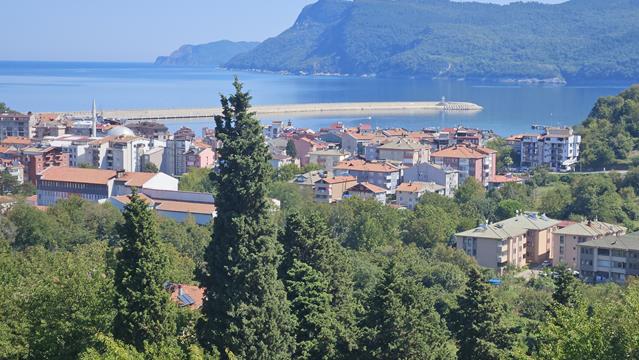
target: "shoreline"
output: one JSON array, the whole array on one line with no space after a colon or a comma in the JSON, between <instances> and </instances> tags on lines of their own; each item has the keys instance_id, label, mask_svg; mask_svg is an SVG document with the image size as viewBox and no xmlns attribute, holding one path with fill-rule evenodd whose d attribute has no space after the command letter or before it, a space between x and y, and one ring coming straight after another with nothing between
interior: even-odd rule
<instances>
[{"instance_id":1,"label":"shoreline","mask_svg":"<svg viewBox=\"0 0 639 360\"><path fill-rule=\"evenodd\" d=\"M428 113L447 112L479 112L483 110L482 106L469 102L371 102L292 104L274 105L258 105L251 108L258 116L289 115L295 114L309 116L326 114L331 116L357 114L363 115L386 114ZM106 110L101 112L102 117L106 119L117 119L134 121L184 119L208 118L221 114L221 108L194 108L190 109L156 109ZM80 111L76 112L54 112L55 114L71 116L81 118L89 118L92 114L88 111Z\"/></svg>"}]
</instances>

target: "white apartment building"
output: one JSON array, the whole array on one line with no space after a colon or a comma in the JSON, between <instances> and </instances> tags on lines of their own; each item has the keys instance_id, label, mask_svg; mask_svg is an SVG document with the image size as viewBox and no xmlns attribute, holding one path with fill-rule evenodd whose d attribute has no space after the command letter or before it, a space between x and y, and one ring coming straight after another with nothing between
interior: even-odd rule
<instances>
[{"instance_id":1,"label":"white apartment building","mask_svg":"<svg viewBox=\"0 0 639 360\"><path fill-rule=\"evenodd\" d=\"M521 166L531 168L542 166L547 166L556 171L565 170L569 171L573 169L577 162L580 150L581 136L574 134L572 128L566 127L547 127L542 135L523 135L521 141Z\"/></svg>"}]
</instances>

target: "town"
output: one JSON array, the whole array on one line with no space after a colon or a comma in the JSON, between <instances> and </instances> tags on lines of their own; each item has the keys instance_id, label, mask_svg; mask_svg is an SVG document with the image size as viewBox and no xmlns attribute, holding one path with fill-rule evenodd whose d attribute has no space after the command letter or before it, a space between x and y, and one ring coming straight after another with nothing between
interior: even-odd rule
<instances>
[{"instance_id":1,"label":"town","mask_svg":"<svg viewBox=\"0 0 639 360\"><path fill-rule=\"evenodd\" d=\"M460 185L471 177L488 189L497 189L507 184L523 184L527 170L542 166L557 172L573 172L578 161L581 138L571 128L547 127L537 134L516 134L504 139L516 157L508 173L497 174L497 151L486 146L498 136L489 131L462 127L411 131L399 128L376 129L365 123L350 129L340 122L318 130L294 127L290 122L274 121L263 129L271 155L270 162L275 172L287 167L313 170L295 175L289 182L312 191L317 203L335 203L351 197L374 200L394 208L413 210L424 193L435 193L452 198ZM91 202L108 202L123 211L133 187L139 191L158 214L182 222L191 216L201 226L210 223L216 216L215 199L210 193L179 191L179 178L192 169L215 169L217 148L223 146L212 129L204 128L199 136L186 126L171 134L164 125L154 122L132 122L126 125L102 123L95 112L92 119L71 119L51 114L34 115L14 112L0 114L0 152L1 170L15 178L17 184L31 183L37 192L26 200L42 209L75 195ZM456 234L452 245L462 249L482 266L500 271L510 268L521 268L529 264L544 265L566 265L589 281L624 281L626 275L639 275L639 265L632 261L639 253L639 248L632 240L624 241L626 228L592 219L579 222L551 219L545 215L518 208L516 216L493 224L486 223Z\"/></svg>"}]
</instances>

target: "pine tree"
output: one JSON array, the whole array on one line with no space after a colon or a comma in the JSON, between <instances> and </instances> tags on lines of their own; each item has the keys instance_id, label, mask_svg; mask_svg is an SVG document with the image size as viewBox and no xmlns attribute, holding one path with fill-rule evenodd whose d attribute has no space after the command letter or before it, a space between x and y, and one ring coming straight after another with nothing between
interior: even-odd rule
<instances>
[{"instance_id":1,"label":"pine tree","mask_svg":"<svg viewBox=\"0 0 639 360\"><path fill-rule=\"evenodd\" d=\"M293 140L288 140L286 148L286 154L291 157L294 158L298 157L297 156L297 152Z\"/></svg>"},{"instance_id":2,"label":"pine tree","mask_svg":"<svg viewBox=\"0 0 639 360\"><path fill-rule=\"evenodd\" d=\"M455 346L450 337L444 322L434 308L434 300L425 287L412 274L408 267L394 258L386 268L383 276L372 295L367 307L368 311L363 323L367 334L364 341L365 347L361 358L388 359L455 359Z\"/></svg>"},{"instance_id":3,"label":"pine tree","mask_svg":"<svg viewBox=\"0 0 639 360\"><path fill-rule=\"evenodd\" d=\"M155 215L142 198L134 191L130 198L130 202L125 208L124 214L125 222L121 228L120 233L122 248L117 257L115 273L116 299L115 303L117 311L113 325L113 333L115 338L133 346L142 351L147 344L151 345L167 341L176 331L174 306L170 303L170 296L163 288L163 283L167 280L165 275L168 259L160 248Z\"/></svg>"},{"instance_id":4,"label":"pine tree","mask_svg":"<svg viewBox=\"0 0 639 360\"><path fill-rule=\"evenodd\" d=\"M206 249L206 269L200 276L201 286L206 289L203 307L204 318L198 325L199 339L205 348L217 348L222 355L231 352L240 359L289 359L294 351L295 342L293 336L295 320L291 314L283 284L278 278L278 269L281 259L281 246L276 239L276 228L271 216L270 202L266 196L270 178L269 153L263 137L262 128L254 113L249 112L251 98L248 93L242 91L242 84L236 79L234 83L236 93L229 97L221 96L223 115L215 117L216 135L224 145L219 151L219 171L210 175L219 186L216 202L218 216L215 221L213 240Z\"/></svg>"},{"instance_id":5,"label":"pine tree","mask_svg":"<svg viewBox=\"0 0 639 360\"><path fill-rule=\"evenodd\" d=\"M459 344L458 359L463 360L487 360L504 359L512 345L513 339L512 332L502 324L502 310L495 299L488 284L483 280L479 271L474 267L469 270L467 288L464 294L458 296L458 308L451 313L451 329L455 335Z\"/></svg>"},{"instance_id":6,"label":"pine tree","mask_svg":"<svg viewBox=\"0 0 639 360\"><path fill-rule=\"evenodd\" d=\"M335 330L337 321L335 311L331 304L332 297L328 290L328 281L325 276L308 265L298 260L294 260L291 268L287 274L286 286L293 313L298 318L298 324L296 332L296 338L297 344L294 359L335 359L337 355Z\"/></svg>"},{"instance_id":7,"label":"pine tree","mask_svg":"<svg viewBox=\"0 0 639 360\"><path fill-rule=\"evenodd\" d=\"M280 241L284 246L284 259L280 268L280 273L283 278L287 278L287 273L293 268L293 264L296 260L302 262L321 274L328 282L328 291L332 298L331 303L336 312L336 345L340 358L349 358L349 354L357 347L357 334L356 313L360 307L353 294L353 283L352 266L343 247L339 244L337 240L331 237L325 220L317 211L304 215L294 212L287 217L284 231L280 237Z\"/></svg>"}]
</instances>

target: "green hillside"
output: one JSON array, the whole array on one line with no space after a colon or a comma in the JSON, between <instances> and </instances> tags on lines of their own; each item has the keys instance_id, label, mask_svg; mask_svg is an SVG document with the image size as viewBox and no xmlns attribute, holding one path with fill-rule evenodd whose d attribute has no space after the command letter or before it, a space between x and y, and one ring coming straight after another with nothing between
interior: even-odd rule
<instances>
[{"instance_id":1,"label":"green hillside","mask_svg":"<svg viewBox=\"0 0 639 360\"><path fill-rule=\"evenodd\" d=\"M505 6L492 4L451 2L447 0L321 0L304 9L293 26L278 36L267 40L251 51L236 56L226 64L232 68L311 73L336 73L358 75L371 74L393 76L506 79L611 80L639 79L639 6L635 0L573 0L559 5L545 5L537 3L515 3Z\"/></svg>"},{"instance_id":2,"label":"green hillside","mask_svg":"<svg viewBox=\"0 0 639 360\"><path fill-rule=\"evenodd\" d=\"M199 45L184 45L168 56L161 56L156 59L155 64L160 65L193 66L213 66L222 65L238 54L248 51L256 47L260 43L254 42L234 42L225 40Z\"/></svg>"}]
</instances>

